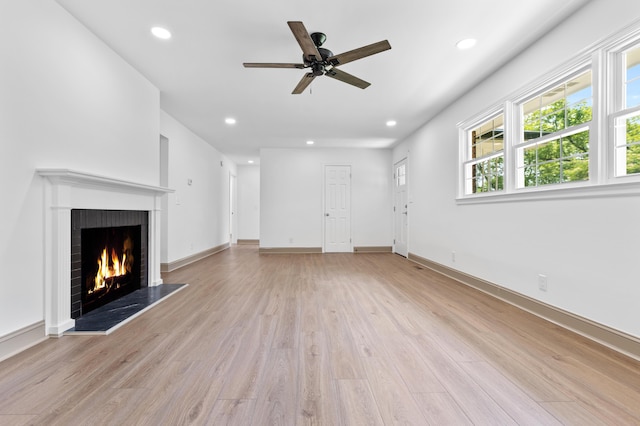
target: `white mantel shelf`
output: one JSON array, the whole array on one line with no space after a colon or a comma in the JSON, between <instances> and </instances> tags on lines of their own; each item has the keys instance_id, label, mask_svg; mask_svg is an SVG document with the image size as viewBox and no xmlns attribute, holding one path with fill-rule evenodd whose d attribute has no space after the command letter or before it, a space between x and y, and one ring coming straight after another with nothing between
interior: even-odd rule
<instances>
[{"instance_id":1,"label":"white mantel shelf","mask_svg":"<svg viewBox=\"0 0 640 426\"><path fill-rule=\"evenodd\" d=\"M69 185L94 185L99 186L117 188L134 192L140 192L157 193L161 195L165 193L172 193L176 191L170 188L148 185L89 173L69 169L53 168L40 168L36 170L38 174L49 179L53 182L61 183L65 183Z\"/></svg>"},{"instance_id":2,"label":"white mantel shelf","mask_svg":"<svg viewBox=\"0 0 640 426\"><path fill-rule=\"evenodd\" d=\"M60 168L39 168L35 171L44 179L44 210L45 224L44 228L45 264L45 321L46 333L51 336L60 336L76 324L71 315L71 209L128 210L148 211L149 215L148 250L148 286L154 286L162 284L160 267L162 198L175 191L169 188L150 185L113 178L75 170Z\"/></svg>"}]
</instances>

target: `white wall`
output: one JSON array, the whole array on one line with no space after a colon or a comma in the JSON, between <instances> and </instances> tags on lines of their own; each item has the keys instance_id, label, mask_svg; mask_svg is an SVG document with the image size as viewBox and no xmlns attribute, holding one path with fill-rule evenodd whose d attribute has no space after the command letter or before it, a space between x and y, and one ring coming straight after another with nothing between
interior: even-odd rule
<instances>
[{"instance_id":1,"label":"white wall","mask_svg":"<svg viewBox=\"0 0 640 426\"><path fill-rule=\"evenodd\" d=\"M34 170L40 167L68 168L151 185L158 185L159 91L53 1L47 0L3 2L0 14L0 51L2 55L0 70L0 190L3 194L0 227L0 337L44 319L43 181Z\"/></svg>"},{"instance_id":2,"label":"white wall","mask_svg":"<svg viewBox=\"0 0 640 426\"><path fill-rule=\"evenodd\" d=\"M237 215L238 227L237 231L238 239L252 240L256 240L260 238L260 166L237 166Z\"/></svg>"},{"instance_id":3,"label":"white wall","mask_svg":"<svg viewBox=\"0 0 640 426\"><path fill-rule=\"evenodd\" d=\"M392 246L392 215L391 180L392 167L390 150L354 149L312 149L261 149L260 182L260 246L267 248L294 247L309 247L320 248L323 244L323 183L325 165L352 165L352 170L351 227L353 246Z\"/></svg>"},{"instance_id":4,"label":"white wall","mask_svg":"<svg viewBox=\"0 0 640 426\"><path fill-rule=\"evenodd\" d=\"M176 191L168 196L168 209L167 213L168 227L166 258L162 259L162 263L167 263L182 259L229 242L230 227L229 216L229 175L236 172L235 164L168 114L161 110L161 134L168 139L169 155L168 186Z\"/></svg>"},{"instance_id":5,"label":"white wall","mask_svg":"<svg viewBox=\"0 0 640 426\"><path fill-rule=\"evenodd\" d=\"M410 163L410 222L409 252L481 278L622 331L640 337L640 289L637 266L640 255L640 227L631 225L640 210L640 196L517 202L490 204L458 205L455 200L458 164L458 142L457 123L484 110L563 63L575 54L640 17L637 0L594 0L577 14L455 103L394 149L393 156L395 161L408 154ZM548 289L546 293L538 290L537 274L548 275ZM451 251L456 251L456 263L452 262Z\"/></svg>"}]
</instances>

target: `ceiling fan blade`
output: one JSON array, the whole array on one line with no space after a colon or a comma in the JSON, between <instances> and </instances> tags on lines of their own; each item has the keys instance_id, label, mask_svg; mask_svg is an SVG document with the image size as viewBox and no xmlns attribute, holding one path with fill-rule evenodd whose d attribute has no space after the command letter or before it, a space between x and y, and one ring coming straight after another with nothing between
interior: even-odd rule
<instances>
[{"instance_id":1,"label":"ceiling fan blade","mask_svg":"<svg viewBox=\"0 0 640 426\"><path fill-rule=\"evenodd\" d=\"M365 46L327 58L327 61L331 64L335 66L341 65L349 62L379 53L383 51L391 49L391 47L388 41L386 40Z\"/></svg>"},{"instance_id":2,"label":"ceiling fan blade","mask_svg":"<svg viewBox=\"0 0 640 426\"><path fill-rule=\"evenodd\" d=\"M243 66L247 68L284 68L305 69L305 64L283 63L243 63Z\"/></svg>"},{"instance_id":3,"label":"ceiling fan blade","mask_svg":"<svg viewBox=\"0 0 640 426\"><path fill-rule=\"evenodd\" d=\"M333 69L326 71L325 75L335 79L363 89L367 88L371 84L363 80L350 74L336 68Z\"/></svg>"},{"instance_id":4,"label":"ceiling fan blade","mask_svg":"<svg viewBox=\"0 0 640 426\"><path fill-rule=\"evenodd\" d=\"M318 50L305 27L303 23L299 21L288 21L287 23L301 48L303 52L305 59L311 60L313 56L317 60L321 62L322 58Z\"/></svg>"},{"instance_id":5,"label":"ceiling fan blade","mask_svg":"<svg viewBox=\"0 0 640 426\"><path fill-rule=\"evenodd\" d=\"M300 94L304 92L304 91L311 83L316 76L312 73L306 73L302 78L294 89L292 93L293 94Z\"/></svg>"}]
</instances>

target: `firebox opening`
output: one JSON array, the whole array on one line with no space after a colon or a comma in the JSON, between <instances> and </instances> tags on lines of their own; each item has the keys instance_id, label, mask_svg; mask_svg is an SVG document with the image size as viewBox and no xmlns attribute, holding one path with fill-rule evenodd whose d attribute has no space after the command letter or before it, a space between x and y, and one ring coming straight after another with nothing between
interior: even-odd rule
<instances>
[{"instance_id":1,"label":"firebox opening","mask_svg":"<svg viewBox=\"0 0 640 426\"><path fill-rule=\"evenodd\" d=\"M81 294L81 315L91 311L136 290L141 287L141 225L98 228L86 228L81 230L81 281L82 285Z\"/></svg>"}]
</instances>

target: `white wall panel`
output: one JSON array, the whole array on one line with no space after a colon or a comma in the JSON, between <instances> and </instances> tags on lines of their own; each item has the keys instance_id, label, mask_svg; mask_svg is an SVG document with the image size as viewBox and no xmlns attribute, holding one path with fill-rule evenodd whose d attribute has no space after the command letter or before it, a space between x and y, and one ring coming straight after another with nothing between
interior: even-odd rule
<instances>
[{"instance_id":1,"label":"white wall panel","mask_svg":"<svg viewBox=\"0 0 640 426\"><path fill-rule=\"evenodd\" d=\"M168 139L169 153L169 161L168 186L176 191L168 196L168 212L167 259L162 259L162 263L169 263L207 250L229 242L230 225L229 218L229 172L235 173L235 165L219 152L172 117L161 111L161 134Z\"/></svg>"},{"instance_id":2,"label":"white wall panel","mask_svg":"<svg viewBox=\"0 0 640 426\"><path fill-rule=\"evenodd\" d=\"M238 238L248 240L256 240L260 238L260 166L237 166L238 203L237 207L238 225Z\"/></svg>"},{"instance_id":3,"label":"white wall panel","mask_svg":"<svg viewBox=\"0 0 640 426\"><path fill-rule=\"evenodd\" d=\"M392 246L391 150L315 149L266 149L261 151L260 226L260 246L269 248L292 247L323 247L323 186L325 165L352 165L351 231L354 246Z\"/></svg>"}]
</instances>

